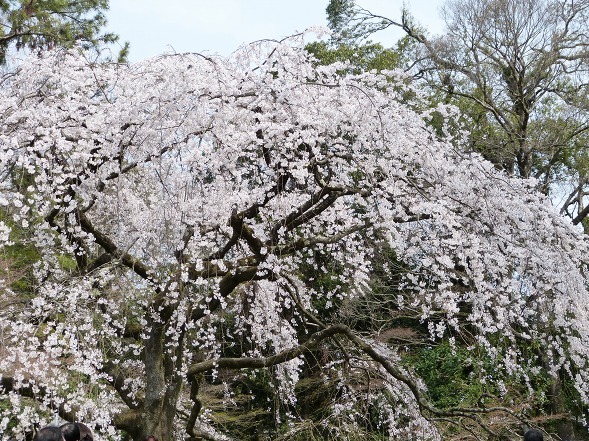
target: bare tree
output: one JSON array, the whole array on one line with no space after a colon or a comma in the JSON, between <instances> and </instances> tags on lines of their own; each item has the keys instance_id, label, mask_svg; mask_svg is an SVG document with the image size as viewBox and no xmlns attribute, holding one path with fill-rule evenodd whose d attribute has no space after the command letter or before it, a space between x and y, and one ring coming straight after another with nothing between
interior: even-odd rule
<instances>
[{"instance_id":1,"label":"bare tree","mask_svg":"<svg viewBox=\"0 0 589 441\"><path fill-rule=\"evenodd\" d=\"M563 204L562 212L572 217L575 224L581 222L589 212L583 204L589 178L585 148L588 128L587 75L589 56L589 2L564 0L449 0L441 10L446 24L446 34L431 38L415 27L406 11L399 22L378 15L346 2L345 7L333 9L331 13L345 15L337 23L360 31L348 31L347 35L363 35L392 26L402 27L410 37L420 43L413 69L414 74L425 81L435 92L439 99L458 105L468 120L467 125L471 132L469 147L481 153L498 167L513 175L538 179L540 188L547 194L557 185L559 194L563 191L563 181L570 185L570 194Z\"/></svg>"}]
</instances>

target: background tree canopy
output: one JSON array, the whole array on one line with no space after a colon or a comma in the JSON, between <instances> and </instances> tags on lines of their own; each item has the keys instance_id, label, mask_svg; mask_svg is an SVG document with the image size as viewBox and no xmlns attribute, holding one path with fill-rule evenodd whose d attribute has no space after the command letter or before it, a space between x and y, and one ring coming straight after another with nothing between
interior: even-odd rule
<instances>
[{"instance_id":1,"label":"background tree canopy","mask_svg":"<svg viewBox=\"0 0 589 441\"><path fill-rule=\"evenodd\" d=\"M72 47L77 44L87 48L97 48L102 45L116 42L118 38L115 34L102 32L106 22L104 11L108 9L109 0L0 0L0 64L5 64L7 60L7 54L10 49L37 51L41 51L57 47ZM125 42L119 54L119 60L123 60L126 56L129 44Z\"/></svg>"},{"instance_id":2,"label":"background tree canopy","mask_svg":"<svg viewBox=\"0 0 589 441\"><path fill-rule=\"evenodd\" d=\"M580 223L589 212L586 208L587 176L586 141L589 126L587 118L587 73L589 56L586 49L588 31L589 3L585 1L543 0L449 0L442 9L447 31L443 35L431 37L411 21L408 11L404 11L400 20L383 17L366 10L354 1L331 0L328 7L330 25L336 33L334 44L360 44L374 32L393 26L402 27L417 49L408 68L431 92L433 99L454 104L459 107L471 136L468 144L461 147L481 152L484 157L508 173L525 178L536 178L540 190L557 198L564 214L568 214L575 224Z\"/></svg>"}]
</instances>

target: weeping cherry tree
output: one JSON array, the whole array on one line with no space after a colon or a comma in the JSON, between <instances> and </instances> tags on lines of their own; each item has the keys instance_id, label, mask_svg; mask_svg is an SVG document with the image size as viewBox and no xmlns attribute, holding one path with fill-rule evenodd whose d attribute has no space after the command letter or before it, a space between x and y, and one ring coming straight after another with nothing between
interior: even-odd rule
<instances>
[{"instance_id":1,"label":"weeping cherry tree","mask_svg":"<svg viewBox=\"0 0 589 441\"><path fill-rule=\"evenodd\" d=\"M434 418L461 418L487 409L438 410L429 403L424 385L411 369L401 365L398 350L338 322L336 314L318 314L318 303L326 311L367 293L376 247L389 248L406 269L399 285L435 339L467 329L502 369L524 377L532 361L519 347L522 340L539 345L550 374L566 369L584 403L589 404L589 314L586 285L588 251L585 236L557 214L531 181L507 177L476 154L466 154L426 125L432 112L421 113L401 103L409 88L403 73L341 75L341 66L317 66L295 38L282 43L267 42L244 47L227 58L187 54L165 55L132 65L94 64L76 52L55 52L27 61L2 78L0 88L0 191L2 247L31 246L38 255L28 293L16 292L7 281L0 292L0 430L22 439L33 422L47 423L47 412L91 424L102 437L118 438L123 433L136 440L153 433L162 441L177 439L225 439L221 429L212 422L200 395L203 378L223 371L262 370L275 378L276 390L286 409L296 404L295 386L306 367L310 351L329 347L329 361L319 366L324 378L337 380L339 389L325 418L336 420L343 434L361 418L355 407L360 400L378 405L380 426L390 439L441 440ZM378 374L378 387L360 391L350 381L366 369ZM330 284L317 284L308 279L309 269L332 278ZM233 335L219 335L231 319ZM286 412L284 419L295 423L297 416ZM238 338L247 345L225 345ZM453 109L438 107L438 115Z\"/></svg>"}]
</instances>

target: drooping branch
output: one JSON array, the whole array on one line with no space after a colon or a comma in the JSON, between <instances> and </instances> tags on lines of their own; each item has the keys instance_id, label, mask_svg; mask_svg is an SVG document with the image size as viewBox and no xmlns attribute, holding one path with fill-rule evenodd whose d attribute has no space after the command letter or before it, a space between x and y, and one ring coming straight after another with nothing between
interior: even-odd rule
<instances>
[{"instance_id":1,"label":"drooping branch","mask_svg":"<svg viewBox=\"0 0 589 441\"><path fill-rule=\"evenodd\" d=\"M143 401L140 399L132 397L128 394L125 382L126 376L121 370L121 368L110 361L104 364L102 369L110 378L109 384L117 391L119 396L128 407L132 410L140 409L143 405Z\"/></svg>"},{"instance_id":2,"label":"drooping branch","mask_svg":"<svg viewBox=\"0 0 589 441\"><path fill-rule=\"evenodd\" d=\"M120 168L120 170L109 173L104 179L104 181L108 181L116 179L120 176L127 173L141 165L149 163L163 156L178 146L186 144L191 138L202 136L207 133L209 129L206 128L201 130L196 130L186 134L183 138L161 148L157 153L153 153L140 160L132 161ZM121 149L126 148L133 144L129 142L121 146ZM140 126L136 123L133 123L128 126ZM104 187L104 182L100 181L99 185ZM122 162L122 157L119 158Z\"/></svg>"},{"instance_id":3,"label":"drooping branch","mask_svg":"<svg viewBox=\"0 0 589 441\"><path fill-rule=\"evenodd\" d=\"M257 257L261 258L261 250L263 246L262 241L255 236L253 230L245 223L243 218L238 215L237 213L233 213L230 218L230 225L234 230L233 237L236 236L245 240L251 250Z\"/></svg>"},{"instance_id":4,"label":"drooping branch","mask_svg":"<svg viewBox=\"0 0 589 441\"><path fill-rule=\"evenodd\" d=\"M57 216L61 213L62 209L61 207L55 207L45 216L45 220L57 233L64 235L75 248L76 252L74 254L77 265L80 271L86 271L88 263L88 249L80 238L70 232L66 226L65 230L56 221ZM75 193L72 187L73 183L73 179L67 184L68 188L64 195L74 199ZM76 216L77 220L79 221L78 216Z\"/></svg>"},{"instance_id":5,"label":"drooping branch","mask_svg":"<svg viewBox=\"0 0 589 441\"><path fill-rule=\"evenodd\" d=\"M239 241L241 231L234 228L232 231L232 234L228 241L219 249L205 258L205 262L209 262L213 260L223 259L232 247Z\"/></svg>"},{"instance_id":6,"label":"drooping branch","mask_svg":"<svg viewBox=\"0 0 589 441\"><path fill-rule=\"evenodd\" d=\"M194 227L191 225L187 225L182 238L182 248L177 249L175 253L175 257L179 264L182 264L185 259L184 256L184 251L188 245L188 244L193 237L195 233Z\"/></svg>"},{"instance_id":7,"label":"drooping branch","mask_svg":"<svg viewBox=\"0 0 589 441\"><path fill-rule=\"evenodd\" d=\"M321 342L338 335L343 335L358 349L385 369L395 379L408 387L422 413L429 412L438 417L465 417L477 420L477 424L485 425L477 419L476 415L497 412L505 412L522 422L527 421L511 409L499 406L472 408L456 407L444 410L438 409L428 402L424 395L417 385L414 380L400 370L384 355L380 353L372 346L356 335L352 329L342 324L337 324L313 333L307 341L293 348L288 349L272 356L255 358L256 357L224 358L211 359L191 365L188 369L187 374L188 381L194 381L200 375L212 369L259 369L271 367L294 359L313 349Z\"/></svg>"},{"instance_id":8,"label":"drooping branch","mask_svg":"<svg viewBox=\"0 0 589 441\"><path fill-rule=\"evenodd\" d=\"M322 200L329 192L325 189L321 189L321 190L312 194L307 201L298 207L284 218L276 222L270 233L273 243L278 243L278 231L282 228L292 227L294 221L299 219L299 224L304 222L303 215ZM329 201L323 203L325 209L337 199L332 196ZM307 218L311 218L312 216L307 215Z\"/></svg>"},{"instance_id":9,"label":"drooping branch","mask_svg":"<svg viewBox=\"0 0 589 441\"><path fill-rule=\"evenodd\" d=\"M199 363L194 364L188 368L187 377L190 381L198 374L206 372L214 368L244 369L248 368L257 369L270 367L296 358L317 346L320 342L337 334L345 334L347 327L344 325L334 325L326 329L315 333L304 343L296 347L283 351L276 355L263 358L246 357L210 359Z\"/></svg>"},{"instance_id":10,"label":"drooping branch","mask_svg":"<svg viewBox=\"0 0 589 441\"><path fill-rule=\"evenodd\" d=\"M274 197L283 192L285 184L291 176L287 173L280 174L274 187L267 192L263 202L259 203L255 203L246 209L239 212L232 213L228 222L232 228L232 234L229 240L219 249L207 257L204 261L210 261L224 258L231 248L238 242L240 238L244 238L254 253L259 256L263 244L259 239L254 237L252 230L245 224L245 219L252 219L259 215L261 209L267 205Z\"/></svg>"},{"instance_id":11,"label":"drooping branch","mask_svg":"<svg viewBox=\"0 0 589 441\"><path fill-rule=\"evenodd\" d=\"M254 369L266 368L277 365L296 358L308 351L314 348L321 342L338 334L344 335L359 349L386 369L394 378L408 386L420 408L426 408L433 411L433 407L427 404L416 384L411 379L396 368L388 359L358 337L354 333L348 326L341 324L337 324L323 330L315 332L307 341L293 348L285 350L275 355L262 358L247 357L235 358L222 358L206 360L206 361L194 364L188 368L187 376L190 381L198 374L203 373L214 368L243 369L249 368Z\"/></svg>"},{"instance_id":12,"label":"drooping branch","mask_svg":"<svg viewBox=\"0 0 589 441\"><path fill-rule=\"evenodd\" d=\"M320 244L334 244L339 242L352 234L365 230L370 227L371 223L366 221L365 223L352 226L339 233L329 236L319 236L308 238L301 237L293 243L272 247L268 250L274 254L282 256L288 255L301 250L313 247Z\"/></svg>"},{"instance_id":13,"label":"drooping branch","mask_svg":"<svg viewBox=\"0 0 589 441\"><path fill-rule=\"evenodd\" d=\"M95 270L106 264L110 263L113 259L113 256L107 252L103 252L105 253L100 254L93 262L88 265L86 269L86 273L90 273Z\"/></svg>"},{"instance_id":14,"label":"drooping branch","mask_svg":"<svg viewBox=\"0 0 589 441\"><path fill-rule=\"evenodd\" d=\"M340 197L356 193L352 190L342 192L338 191L333 192L325 188L309 197L308 201L303 204L284 218L276 222L271 231L271 240L274 245L278 242L278 232L282 229L287 232L292 230L306 223L326 210Z\"/></svg>"},{"instance_id":15,"label":"drooping branch","mask_svg":"<svg viewBox=\"0 0 589 441\"><path fill-rule=\"evenodd\" d=\"M37 400L42 399L48 396L52 396L48 392L45 387L34 384L32 382L28 382L28 384L24 384L10 376L0 375L0 391L7 393L12 392L24 397L31 398ZM52 399L50 402L50 407L56 410L58 415L62 418L68 421L75 421L76 410L69 405L67 412L63 402L59 407Z\"/></svg>"},{"instance_id":16,"label":"drooping branch","mask_svg":"<svg viewBox=\"0 0 589 441\"><path fill-rule=\"evenodd\" d=\"M145 264L127 252L121 251L113 241L105 234L94 227L86 215L80 212L79 214L80 226L84 232L92 234L97 244L101 246L104 250L114 258L120 260L123 265L130 269L145 280L154 284L156 291L159 290L156 281L153 277L154 272Z\"/></svg>"},{"instance_id":17,"label":"drooping branch","mask_svg":"<svg viewBox=\"0 0 589 441\"><path fill-rule=\"evenodd\" d=\"M197 320L217 310L221 304L220 298L224 298L231 294L237 286L245 282L262 279L263 278L267 279L271 277L270 275L258 275L258 266L245 266L226 273L219 282L218 288L218 293L209 300L208 301L204 300L192 311L191 320Z\"/></svg>"}]
</instances>

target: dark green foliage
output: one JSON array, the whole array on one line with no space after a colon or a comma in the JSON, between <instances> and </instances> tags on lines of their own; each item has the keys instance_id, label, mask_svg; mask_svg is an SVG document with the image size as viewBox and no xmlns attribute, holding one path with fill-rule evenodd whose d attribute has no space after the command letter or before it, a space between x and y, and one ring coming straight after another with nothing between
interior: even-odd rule
<instances>
[{"instance_id":1,"label":"dark green foliage","mask_svg":"<svg viewBox=\"0 0 589 441\"><path fill-rule=\"evenodd\" d=\"M379 17L372 17L369 11L364 10L353 0L330 0L326 9L329 28L334 32L332 39L337 45L345 44L352 45L357 45L361 41L366 40L367 36L377 31L385 29L391 25L390 20ZM375 19L366 19L370 17Z\"/></svg>"},{"instance_id":2,"label":"dark green foliage","mask_svg":"<svg viewBox=\"0 0 589 441\"><path fill-rule=\"evenodd\" d=\"M327 65L337 62L350 63L346 73L358 73L373 70L379 71L403 68L412 58L409 54L416 47L415 43L408 37L401 38L393 48L386 48L380 44L366 39L374 30L372 24L370 30L365 28L366 23L362 16L362 12L353 0L331 0L326 9L329 27L334 32L328 41L319 41L308 44L306 49L315 56L320 63ZM388 24L378 24L387 28Z\"/></svg>"},{"instance_id":3,"label":"dark green foliage","mask_svg":"<svg viewBox=\"0 0 589 441\"><path fill-rule=\"evenodd\" d=\"M348 26L349 20L355 6L355 2L352 0L331 0L326 9L329 28L337 32L345 31Z\"/></svg>"},{"instance_id":4,"label":"dark green foliage","mask_svg":"<svg viewBox=\"0 0 589 441\"><path fill-rule=\"evenodd\" d=\"M119 38L111 33L103 33L107 21L104 12L109 8L109 0L2 0L0 4L0 15L2 22L0 29L0 63L5 64L8 51L12 48L19 50L41 51L58 47L71 47L79 43L84 49L98 48L105 44L115 43ZM120 60L126 56L129 44L125 43L119 55Z\"/></svg>"},{"instance_id":5,"label":"dark green foliage","mask_svg":"<svg viewBox=\"0 0 589 441\"><path fill-rule=\"evenodd\" d=\"M405 361L424 381L427 385L430 398L435 406L443 409L457 406L470 407L477 404L483 395L488 392L489 386L485 386L478 378L479 370L476 363L471 358L474 354L462 347L453 348L446 342L433 346L423 347L406 356Z\"/></svg>"},{"instance_id":6,"label":"dark green foliage","mask_svg":"<svg viewBox=\"0 0 589 441\"><path fill-rule=\"evenodd\" d=\"M330 64L338 62L350 63L348 71L354 73L359 73L364 71L375 70L379 71L398 68L401 64L403 60L403 55L399 46L397 49L388 49L377 43L368 42L361 45L350 45L346 44L336 45L332 45L323 41L319 41L308 44L306 49L316 57L321 64Z\"/></svg>"},{"instance_id":7,"label":"dark green foliage","mask_svg":"<svg viewBox=\"0 0 589 441\"><path fill-rule=\"evenodd\" d=\"M40 255L37 250L33 245L29 244L26 238L29 234L29 229L9 224L12 230L10 237L13 244L2 248L0 256L2 264L0 270L2 274L2 278L8 282L11 289L18 294L31 294L33 289L33 264L40 259ZM0 218L4 219L5 215L0 215Z\"/></svg>"}]
</instances>

